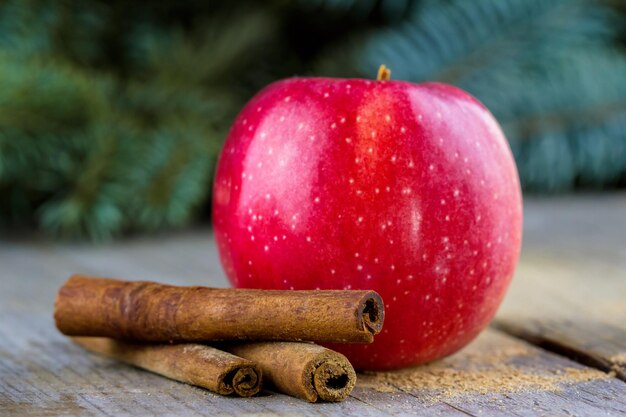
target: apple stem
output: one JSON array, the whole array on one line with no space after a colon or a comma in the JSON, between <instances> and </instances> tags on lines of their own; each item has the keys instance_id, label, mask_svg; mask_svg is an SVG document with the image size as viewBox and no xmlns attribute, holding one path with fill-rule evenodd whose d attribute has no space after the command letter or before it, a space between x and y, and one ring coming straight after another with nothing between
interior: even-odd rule
<instances>
[{"instance_id":1,"label":"apple stem","mask_svg":"<svg viewBox=\"0 0 626 417\"><path fill-rule=\"evenodd\" d=\"M378 70L377 79L379 81L386 81L390 80L391 72L391 70L383 64L381 64Z\"/></svg>"}]
</instances>

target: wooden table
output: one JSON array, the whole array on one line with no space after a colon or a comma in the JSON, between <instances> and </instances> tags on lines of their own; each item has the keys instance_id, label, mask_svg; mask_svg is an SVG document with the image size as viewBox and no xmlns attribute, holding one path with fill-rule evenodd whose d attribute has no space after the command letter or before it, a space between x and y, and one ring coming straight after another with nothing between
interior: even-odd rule
<instances>
[{"instance_id":1,"label":"wooden table","mask_svg":"<svg viewBox=\"0 0 626 417\"><path fill-rule=\"evenodd\" d=\"M162 415L296 415L313 416L336 415L366 416L399 415L626 415L626 202L626 194L527 200L524 250L516 278L492 327L462 352L434 364L386 374L359 375L359 383L347 401L335 404L312 404L271 392L249 399L225 398L84 352L55 331L51 314L55 291L70 274L77 272L188 284L226 286L208 229L134 238L99 247L75 244L57 244L32 238L8 238L0 243L0 416L104 415L117 416Z\"/></svg>"}]
</instances>

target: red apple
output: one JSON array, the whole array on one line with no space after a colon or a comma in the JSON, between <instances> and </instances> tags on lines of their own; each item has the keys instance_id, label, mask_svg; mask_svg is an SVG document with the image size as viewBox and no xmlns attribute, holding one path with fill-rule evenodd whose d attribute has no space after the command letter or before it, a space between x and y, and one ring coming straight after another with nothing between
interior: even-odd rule
<instances>
[{"instance_id":1,"label":"red apple","mask_svg":"<svg viewBox=\"0 0 626 417\"><path fill-rule=\"evenodd\" d=\"M239 114L223 148L215 177L213 210L215 233L222 262L230 281L237 287L276 289L372 289L378 291L385 301L386 317L383 331L371 345L332 345L361 369L385 370L423 363L451 354L470 342L492 319L512 277L520 249L522 217L520 184L511 151L497 121L481 103L457 87L435 83L416 84L398 81L374 81L359 79L293 78L273 83L255 96Z\"/></svg>"}]
</instances>

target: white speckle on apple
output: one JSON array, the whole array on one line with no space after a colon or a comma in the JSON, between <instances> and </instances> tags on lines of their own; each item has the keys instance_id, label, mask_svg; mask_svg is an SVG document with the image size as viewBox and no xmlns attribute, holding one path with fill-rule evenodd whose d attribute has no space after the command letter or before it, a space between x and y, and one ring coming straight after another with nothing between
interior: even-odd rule
<instances>
[{"instance_id":1,"label":"white speckle on apple","mask_svg":"<svg viewBox=\"0 0 626 417\"><path fill-rule=\"evenodd\" d=\"M379 263L379 258L377 257L374 258L374 263L377 264Z\"/></svg>"},{"instance_id":2,"label":"white speckle on apple","mask_svg":"<svg viewBox=\"0 0 626 417\"><path fill-rule=\"evenodd\" d=\"M330 97L329 96L329 93L325 92L327 93L324 93L323 97L326 98Z\"/></svg>"},{"instance_id":3,"label":"white speckle on apple","mask_svg":"<svg viewBox=\"0 0 626 417\"><path fill-rule=\"evenodd\" d=\"M309 236L307 236L306 239L307 242L311 242L312 240L313 239Z\"/></svg>"},{"instance_id":4,"label":"white speckle on apple","mask_svg":"<svg viewBox=\"0 0 626 417\"><path fill-rule=\"evenodd\" d=\"M314 200L314 201L316 204L320 202L320 198L319 197L315 197Z\"/></svg>"},{"instance_id":5,"label":"white speckle on apple","mask_svg":"<svg viewBox=\"0 0 626 417\"><path fill-rule=\"evenodd\" d=\"M376 194L379 194L380 193L380 189L379 188L375 188L375 190L374 190Z\"/></svg>"},{"instance_id":6,"label":"white speckle on apple","mask_svg":"<svg viewBox=\"0 0 626 417\"><path fill-rule=\"evenodd\" d=\"M264 251L267 252L269 251L269 246L267 245L264 246Z\"/></svg>"},{"instance_id":7,"label":"white speckle on apple","mask_svg":"<svg viewBox=\"0 0 626 417\"><path fill-rule=\"evenodd\" d=\"M284 100L285 102L289 102L291 99L291 97L289 96L285 97Z\"/></svg>"},{"instance_id":8,"label":"white speckle on apple","mask_svg":"<svg viewBox=\"0 0 626 417\"><path fill-rule=\"evenodd\" d=\"M279 119L280 122L284 122L285 121L285 117L283 116L282 115Z\"/></svg>"},{"instance_id":9,"label":"white speckle on apple","mask_svg":"<svg viewBox=\"0 0 626 417\"><path fill-rule=\"evenodd\" d=\"M350 137L346 137L345 140L346 143L351 143L352 139Z\"/></svg>"},{"instance_id":10,"label":"white speckle on apple","mask_svg":"<svg viewBox=\"0 0 626 417\"><path fill-rule=\"evenodd\" d=\"M332 128L330 129L335 129L337 127L336 123L332 123L330 127Z\"/></svg>"},{"instance_id":11,"label":"white speckle on apple","mask_svg":"<svg viewBox=\"0 0 626 417\"><path fill-rule=\"evenodd\" d=\"M354 179L353 178L349 178L348 182L351 184L355 183L354 182Z\"/></svg>"},{"instance_id":12,"label":"white speckle on apple","mask_svg":"<svg viewBox=\"0 0 626 417\"><path fill-rule=\"evenodd\" d=\"M342 124L346 122L346 118L345 117L341 117L340 122L341 124L342 122Z\"/></svg>"},{"instance_id":13,"label":"white speckle on apple","mask_svg":"<svg viewBox=\"0 0 626 417\"><path fill-rule=\"evenodd\" d=\"M434 166L435 165L431 164L428 166L429 171L433 171L434 170Z\"/></svg>"},{"instance_id":14,"label":"white speckle on apple","mask_svg":"<svg viewBox=\"0 0 626 417\"><path fill-rule=\"evenodd\" d=\"M357 218L357 222L359 223L363 222L363 218L364 217L360 216Z\"/></svg>"},{"instance_id":15,"label":"white speckle on apple","mask_svg":"<svg viewBox=\"0 0 626 417\"><path fill-rule=\"evenodd\" d=\"M336 270L335 269L331 269L330 271L333 276L336 272Z\"/></svg>"},{"instance_id":16,"label":"white speckle on apple","mask_svg":"<svg viewBox=\"0 0 626 417\"><path fill-rule=\"evenodd\" d=\"M357 268L358 272L359 271L363 270L363 266L360 264L358 264L356 268Z\"/></svg>"},{"instance_id":17,"label":"white speckle on apple","mask_svg":"<svg viewBox=\"0 0 626 417\"><path fill-rule=\"evenodd\" d=\"M387 114L386 116L385 114L385 120L388 124L391 120L391 116Z\"/></svg>"}]
</instances>

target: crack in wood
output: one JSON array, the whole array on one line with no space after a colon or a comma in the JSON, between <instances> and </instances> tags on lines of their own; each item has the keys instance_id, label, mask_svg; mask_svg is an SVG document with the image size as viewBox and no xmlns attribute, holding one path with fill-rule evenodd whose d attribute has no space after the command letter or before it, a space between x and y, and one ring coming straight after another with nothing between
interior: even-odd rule
<instances>
[{"instance_id":1,"label":"crack in wood","mask_svg":"<svg viewBox=\"0 0 626 417\"><path fill-rule=\"evenodd\" d=\"M567 358L580 364L594 368L604 372L621 380L626 381L626 366L612 361L590 351L586 351L580 348L544 335L540 332L532 333L519 326L513 325L507 322L497 320L492 323L492 327L505 333L512 337L519 339L550 352Z\"/></svg>"}]
</instances>

